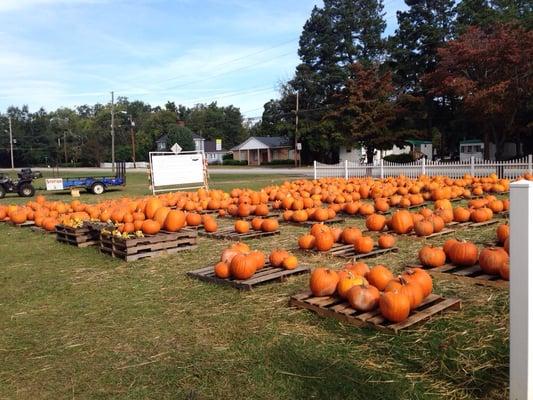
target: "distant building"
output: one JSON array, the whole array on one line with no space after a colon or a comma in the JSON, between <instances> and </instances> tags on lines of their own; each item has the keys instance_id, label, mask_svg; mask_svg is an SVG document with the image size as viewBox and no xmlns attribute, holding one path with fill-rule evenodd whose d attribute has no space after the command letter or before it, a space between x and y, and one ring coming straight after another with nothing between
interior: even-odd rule
<instances>
[{"instance_id":1,"label":"distant building","mask_svg":"<svg viewBox=\"0 0 533 400\"><path fill-rule=\"evenodd\" d=\"M231 151L235 160L246 160L249 165L259 165L276 160L284 160L291 159L293 153L291 144L289 142L288 138L282 137L250 137L242 143L232 148Z\"/></svg>"},{"instance_id":2,"label":"distant building","mask_svg":"<svg viewBox=\"0 0 533 400\"><path fill-rule=\"evenodd\" d=\"M168 143L169 137L168 139L168 134L164 134L156 140L156 147L157 151L169 151L170 147L172 147L174 143ZM195 151L204 151L204 145L205 139L198 135L192 132L192 136L194 143L195 147Z\"/></svg>"},{"instance_id":3,"label":"distant building","mask_svg":"<svg viewBox=\"0 0 533 400\"><path fill-rule=\"evenodd\" d=\"M223 156L229 153L228 151L222 148L219 149L221 150L217 150L216 141L214 140L210 140L203 142L205 155L207 160L209 164L221 164L223 161Z\"/></svg>"},{"instance_id":4,"label":"distant building","mask_svg":"<svg viewBox=\"0 0 533 400\"><path fill-rule=\"evenodd\" d=\"M374 162L380 162L380 160L389 155L412 154L417 158L424 157L432 161L433 156L433 149L431 141L419 140L412 139L414 140L406 140L406 145L400 147L393 145L392 149L386 150L377 150L374 155ZM339 160L342 161L347 160L356 162L365 163L367 158L366 148L349 148L345 146L341 146L339 153Z\"/></svg>"},{"instance_id":5,"label":"distant building","mask_svg":"<svg viewBox=\"0 0 533 400\"><path fill-rule=\"evenodd\" d=\"M465 162L470 161L472 157L476 159L484 160L484 154L485 146L484 141L477 139L473 139L469 140L464 140L459 143L459 153L460 161ZM517 147L516 143L510 142L504 142L502 153L502 158L509 159L516 157L520 154L522 149ZM489 143L489 160L495 160L496 146L494 143Z\"/></svg>"}]
</instances>

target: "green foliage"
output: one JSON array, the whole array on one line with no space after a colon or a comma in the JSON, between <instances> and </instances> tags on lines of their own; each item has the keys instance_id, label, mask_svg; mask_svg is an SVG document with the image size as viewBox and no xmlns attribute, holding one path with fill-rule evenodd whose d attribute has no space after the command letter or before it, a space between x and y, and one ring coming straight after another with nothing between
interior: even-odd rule
<instances>
[{"instance_id":1,"label":"green foliage","mask_svg":"<svg viewBox=\"0 0 533 400\"><path fill-rule=\"evenodd\" d=\"M183 151L190 151L195 150L195 146L191 130L185 127L181 127L174 124L167 127L167 133L168 137L167 142L167 146L170 150L174 143L178 143Z\"/></svg>"},{"instance_id":2,"label":"green foliage","mask_svg":"<svg viewBox=\"0 0 533 400\"><path fill-rule=\"evenodd\" d=\"M388 155L382 158L386 161L398 163L409 163L413 161L415 161L414 160L411 154L407 153L403 154L394 154Z\"/></svg>"},{"instance_id":3,"label":"green foliage","mask_svg":"<svg viewBox=\"0 0 533 400\"><path fill-rule=\"evenodd\" d=\"M224 159L223 161L223 165L242 166L248 165L248 164L247 160L240 160L228 159Z\"/></svg>"},{"instance_id":4,"label":"green foliage","mask_svg":"<svg viewBox=\"0 0 533 400\"><path fill-rule=\"evenodd\" d=\"M270 165L294 165L294 160L288 159L285 159L281 160L273 160L265 164Z\"/></svg>"}]
</instances>

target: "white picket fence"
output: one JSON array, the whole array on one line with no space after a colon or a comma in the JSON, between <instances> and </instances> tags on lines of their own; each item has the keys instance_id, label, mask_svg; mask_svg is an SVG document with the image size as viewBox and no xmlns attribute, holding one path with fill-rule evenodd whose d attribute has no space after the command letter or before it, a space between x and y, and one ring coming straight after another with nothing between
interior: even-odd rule
<instances>
[{"instance_id":1,"label":"white picket fence","mask_svg":"<svg viewBox=\"0 0 533 400\"><path fill-rule=\"evenodd\" d=\"M516 160L502 161L488 161L471 158L470 162L446 162L428 161L423 159L409 163L402 164L383 161L376 165L368 164L362 164L351 161L343 161L337 164L323 164L314 160L314 179L330 177L344 178L347 179L351 177L363 177L384 178L398 176L402 175L411 178L416 178L421 175L434 176L447 176L453 178L460 178L467 174L474 176L487 176L494 173L502 178L514 179L528 172L532 173L533 158L531 154L527 156Z\"/></svg>"}]
</instances>

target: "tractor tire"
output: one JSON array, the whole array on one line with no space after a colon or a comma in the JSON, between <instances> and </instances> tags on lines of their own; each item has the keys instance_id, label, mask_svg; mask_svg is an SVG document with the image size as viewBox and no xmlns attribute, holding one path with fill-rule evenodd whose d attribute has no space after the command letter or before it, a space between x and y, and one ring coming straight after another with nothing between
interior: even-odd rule
<instances>
[{"instance_id":1,"label":"tractor tire","mask_svg":"<svg viewBox=\"0 0 533 400\"><path fill-rule=\"evenodd\" d=\"M0 185L0 199L4 198L6 194L6 191L4 187Z\"/></svg>"},{"instance_id":2,"label":"tractor tire","mask_svg":"<svg viewBox=\"0 0 533 400\"><path fill-rule=\"evenodd\" d=\"M91 192L96 195L100 195L100 194L104 193L105 189L105 185L99 182L95 182L91 187Z\"/></svg>"},{"instance_id":3,"label":"tractor tire","mask_svg":"<svg viewBox=\"0 0 533 400\"><path fill-rule=\"evenodd\" d=\"M18 189L18 193L20 197L33 197L35 194L35 189L32 184L27 183L23 183L25 184L21 184Z\"/></svg>"}]
</instances>

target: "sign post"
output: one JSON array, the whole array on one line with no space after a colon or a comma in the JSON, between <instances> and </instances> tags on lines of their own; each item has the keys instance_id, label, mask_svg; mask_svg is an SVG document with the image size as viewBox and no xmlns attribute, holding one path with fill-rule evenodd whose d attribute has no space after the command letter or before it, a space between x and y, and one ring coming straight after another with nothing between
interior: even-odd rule
<instances>
[{"instance_id":1,"label":"sign post","mask_svg":"<svg viewBox=\"0 0 533 400\"><path fill-rule=\"evenodd\" d=\"M171 147L171 151L175 154L179 154L182 150L181 146L177 143L176 143Z\"/></svg>"}]
</instances>

